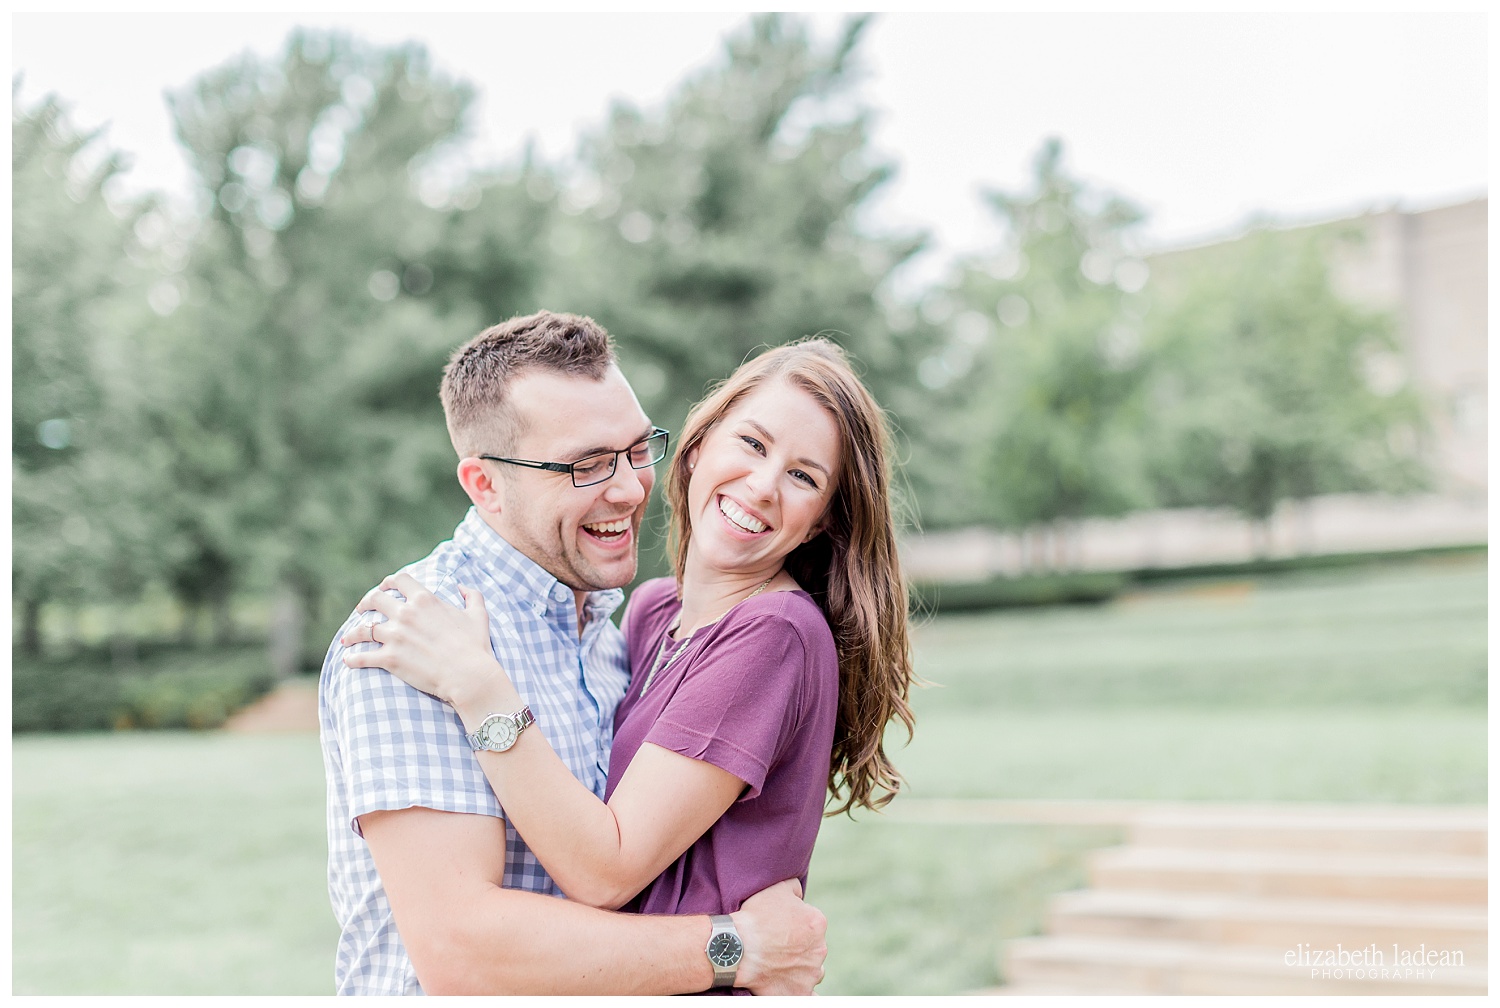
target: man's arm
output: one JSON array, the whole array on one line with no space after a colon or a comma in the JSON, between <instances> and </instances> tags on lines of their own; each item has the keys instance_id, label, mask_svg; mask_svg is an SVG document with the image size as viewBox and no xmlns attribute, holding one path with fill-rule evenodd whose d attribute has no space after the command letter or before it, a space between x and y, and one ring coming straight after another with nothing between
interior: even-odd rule
<instances>
[{"instance_id":1,"label":"man's arm","mask_svg":"<svg viewBox=\"0 0 1500 1008\"><path fill-rule=\"evenodd\" d=\"M707 990L714 974L704 951L711 930L708 916L637 916L607 912L539 894L503 888L505 837L503 820L490 816L444 812L419 807L364 814L359 821L388 897L396 923L423 989L429 994L674 994ZM822 976L824 921L821 913L801 902L794 880L757 894L733 915L747 950L736 982L761 994L807 994Z\"/></svg>"}]
</instances>

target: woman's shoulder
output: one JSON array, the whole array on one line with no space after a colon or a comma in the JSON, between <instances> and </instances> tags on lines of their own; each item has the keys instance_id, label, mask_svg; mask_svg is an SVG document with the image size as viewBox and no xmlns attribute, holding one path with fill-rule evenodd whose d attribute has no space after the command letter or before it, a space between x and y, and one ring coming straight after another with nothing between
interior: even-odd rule
<instances>
[{"instance_id":1,"label":"woman's shoulder","mask_svg":"<svg viewBox=\"0 0 1500 1008\"><path fill-rule=\"evenodd\" d=\"M631 591L627 606L627 619L647 618L668 608L675 608L678 604L675 578L670 577L662 577L645 581Z\"/></svg>"},{"instance_id":2,"label":"woman's shoulder","mask_svg":"<svg viewBox=\"0 0 1500 1008\"><path fill-rule=\"evenodd\" d=\"M677 601L677 588L675 578L668 576L646 580L638 585L631 594L631 601L646 605L659 605L664 603Z\"/></svg>"},{"instance_id":3,"label":"woman's shoulder","mask_svg":"<svg viewBox=\"0 0 1500 1008\"><path fill-rule=\"evenodd\" d=\"M796 633L811 650L834 649L834 637L825 615L810 594L802 589L770 592L746 600L735 607L723 621L726 626L755 627L764 632Z\"/></svg>"}]
</instances>

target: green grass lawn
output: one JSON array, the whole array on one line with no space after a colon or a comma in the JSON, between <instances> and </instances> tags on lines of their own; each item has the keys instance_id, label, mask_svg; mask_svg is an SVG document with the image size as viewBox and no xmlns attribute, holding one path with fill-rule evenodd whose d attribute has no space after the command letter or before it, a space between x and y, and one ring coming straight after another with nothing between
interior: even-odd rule
<instances>
[{"instance_id":1,"label":"green grass lawn","mask_svg":"<svg viewBox=\"0 0 1500 1008\"><path fill-rule=\"evenodd\" d=\"M1002 711L945 709L920 716L916 739L909 748L893 750L896 765L909 780L909 795L923 798L1240 800L1485 803L1487 792L1487 725L1485 708L1330 707L1326 710L1261 708L1230 710L1124 706L1112 709ZM903 742L904 733L887 741Z\"/></svg>"},{"instance_id":2,"label":"green grass lawn","mask_svg":"<svg viewBox=\"0 0 1500 1008\"><path fill-rule=\"evenodd\" d=\"M1485 579L1483 561L1418 563L1154 591L1106 607L944 617L921 629L918 647L923 674L942 685L919 691L917 740L894 754L914 797L1239 799L1484 803L1486 794ZM322 767L315 737L126 733L70 736L16 736L13 745L13 987L17 994L330 993L334 925L326 897ZM1036 930L1047 895L1082 882L1082 852L1115 838L1109 829L905 823L868 814L824 823L808 894L830 916L830 961L821 993L956 993L994 984L999 941Z\"/></svg>"},{"instance_id":3,"label":"green grass lawn","mask_svg":"<svg viewBox=\"0 0 1500 1008\"><path fill-rule=\"evenodd\" d=\"M332 994L331 953L337 932L327 900L321 757L316 735L246 736L163 732L68 736L18 736L13 743L13 993L20 994Z\"/></svg>"},{"instance_id":4,"label":"green grass lawn","mask_svg":"<svg viewBox=\"0 0 1500 1008\"><path fill-rule=\"evenodd\" d=\"M1180 583L1137 593L1108 606L956 615L935 619L917 635L918 665L924 675L942 685L922 692L922 712L1047 706L1190 705L1335 709L1339 707L1484 705L1487 694L1487 571L1484 557L1454 557L1249 579Z\"/></svg>"},{"instance_id":5,"label":"green grass lawn","mask_svg":"<svg viewBox=\"0 0 1500 1008\"><path fill-rule=\"evenodd\" d=\"M1104 828L1008 825L944 825L903 823L867 815L854 822L842 817L824 823L809 876L808 897L829 917L828 958L820 994L955 994L994 986L998 983L997 954L1004 939L1035 932L1043 918L1046 899L1053 893L1080 886L1085 880L1083 857L1089 849L1119 842L1120 831Z\"/></svg>"}]
</instances>

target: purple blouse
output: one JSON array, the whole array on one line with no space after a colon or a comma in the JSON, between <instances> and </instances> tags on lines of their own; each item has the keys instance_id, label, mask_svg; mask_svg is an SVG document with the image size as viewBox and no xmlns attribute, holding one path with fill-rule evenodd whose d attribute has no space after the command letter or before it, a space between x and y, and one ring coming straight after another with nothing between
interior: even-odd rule
<instances>
[{"instance_id":1,"label":"purple blouse","mask_svg":"<svg viewBox=\"0 0 1500 1008\"><path fill-rule=\"evenodd\" d=\"M633 681L618 709L606 796L611 795L640 746L647 742L720 767L745 782L746 788L719 820L623 910L652 914L710 914L734 912L750 896L786 878L800 878L803 888L824 808L838 700L837 651L830 627L811 596L801 591L765 593L738 604L716 623L697 631L684 650L641 691L667 630L681 609L671 577L644 582L632 595L624 619Z\"/></svg>"}]
</instances>

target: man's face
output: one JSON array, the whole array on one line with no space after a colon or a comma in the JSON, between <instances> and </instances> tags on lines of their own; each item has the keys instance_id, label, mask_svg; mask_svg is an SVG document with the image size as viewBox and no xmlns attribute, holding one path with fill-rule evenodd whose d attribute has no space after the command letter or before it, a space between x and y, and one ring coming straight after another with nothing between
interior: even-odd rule
<instances>
[{"instance_id":1,"label":"man's face","mask_svg":"<svg viewBox=\"0 0 1500 1008\"><path fill-rule=\"evenodd\" d=\"M619 587L631 582L636 572L638 531L655 478L653 468L632 469L627 456L621 456L610 479L585 487L574 487L571 475L486 461L503 489L503 506L492 525L510 543L566 585L580 592ZM626 449L650 435L653 428L619 369L612 366L602 381L535 370L513 380L509 391L514 410L527 426L508 456L532 461L569 463L604 452Z\"/></svg>"}]
</instances>

